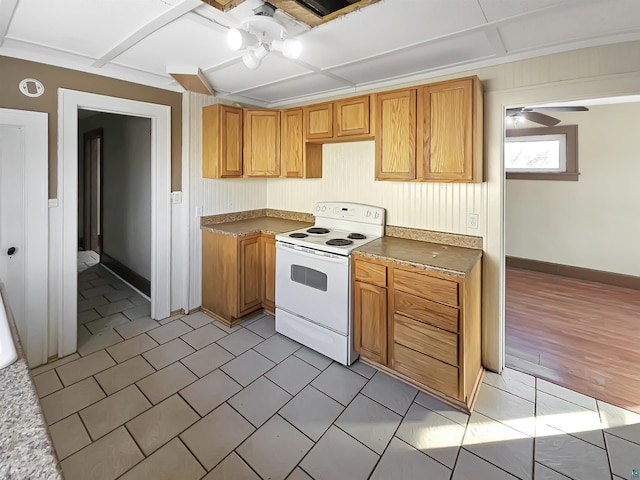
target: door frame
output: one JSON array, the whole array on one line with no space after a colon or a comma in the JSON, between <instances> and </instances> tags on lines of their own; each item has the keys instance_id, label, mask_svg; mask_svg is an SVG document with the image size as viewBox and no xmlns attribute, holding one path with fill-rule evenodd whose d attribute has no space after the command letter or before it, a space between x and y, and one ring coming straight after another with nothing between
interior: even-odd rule
<instances>
[{"instance_id":1,"label":"door frame","mask_svg":"<svg viewBox=\"0 0 640 480\"><path fill-rule=\"evenodd\" d=\"M48 114L44 113L0 108L0 124L22 127L25 152L25 182L24 186L25 212L25 286L29 292L29 300L25 302L25 315L29 320L21 331L24 335L21 339L29 366L36 366L46 362L48 355L48 271L49 256L48 245L49 240L48 183Z\"/></svg>"},{"instance_id":2,"label":"door frame","mask_svg":"<svg viewBox=\"0 0 640 480\"><path fill-rule=\"evenodd\" d=\"M92 250L91 216L95 206L92 202L91 176L93 159L91 156L90 146L90 142L96 138L100 138L99 159L99 172L97 181L99 193L97 200L99 207L99 222L98 251L98 255L102 255L102 245L103 191L102 187L103 177L102 159L103 157L103 128L98 128L83 133L83 144L84 152L83 157L84 179L82 196L84 205L83 218L84 226L83 224L85 244L84 247L85 251ZM89 151L86 150L89 146Z\"/></svg>"},{"instance_id":3,"label":"door frame","mask_svg":"<svg viewBox=\"0 0 640 480\"><path fill-rule=\"evenodd\" d=\"M58 89L58 197L61 201L60 249L62 254L57 296L58 328L58 356L64 356L77 351L77 240L78 218L78 108L108 113L151 118L151 316L155 319L167 318L170 314L171 242L171 203L170 196L171 174L171 108L167 106L65 89Z\"/></svg>"}]
</instances>

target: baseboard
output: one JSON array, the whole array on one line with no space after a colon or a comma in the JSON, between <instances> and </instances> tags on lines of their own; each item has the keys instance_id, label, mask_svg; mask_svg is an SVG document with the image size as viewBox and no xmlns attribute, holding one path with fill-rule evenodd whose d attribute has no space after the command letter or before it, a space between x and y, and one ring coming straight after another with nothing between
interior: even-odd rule
<instances>
[{"instance_id":1,"label":"baseboard","mask_svg":"<svg viewBox=\"0 0 640 480\"><path fill-rule=\"evenodd\" d=\"M554 263L508 256L506 258L506 267L513 268L557 275L582 280L601 283L609 285L633 289L640 290L640 277L597 270Z\"/></svg>"},{"instance_id":2,"label":"baseboard","mask_svg":"<svg viewBox=\"0 0 640 480\"><path fill-rule=\"evenodd\" d=\"M103 251L100 258L101 263L149 297L150 297L150 281L146 279Z\"/></svg>"}]
</instances>

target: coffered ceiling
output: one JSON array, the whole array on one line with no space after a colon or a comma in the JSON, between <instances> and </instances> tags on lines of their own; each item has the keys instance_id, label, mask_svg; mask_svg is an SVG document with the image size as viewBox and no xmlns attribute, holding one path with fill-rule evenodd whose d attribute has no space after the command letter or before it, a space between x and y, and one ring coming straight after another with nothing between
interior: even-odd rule
<instances>
[{"instance_id":1,"label":"coffered ceiling","mask_svg":"<svg viewBox=\"0 0 640 480\"><path fill-rule=\"evenodd\" d=\"M234 8L224 11L197 0L0 0L0 54L86 71L177 91L183 88L166 72L187 68L200 68L218 96L235 102L263 106L277 106L325 96L356 92L377 85L489 65L578 48L640 39L640 0L379 0L312 28L279 9L274 16L286 26L290 37L298 38L304 45L299 60L290 60L276 52L270 53L256 71L247 70L241 59L242 53L231 51L225 43L226 32L262 4L262 0L231 1Z\"/></svg>"}]
</instances>

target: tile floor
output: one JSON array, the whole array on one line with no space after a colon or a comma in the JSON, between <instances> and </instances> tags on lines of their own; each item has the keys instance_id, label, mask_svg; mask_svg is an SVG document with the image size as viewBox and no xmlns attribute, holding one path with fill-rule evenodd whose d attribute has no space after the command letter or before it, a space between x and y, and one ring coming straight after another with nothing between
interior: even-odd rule
<instances>
[{"instance_id":1,"label":"tile floor","mask_svg":"<svg viewBox=\"0 0 640 480\"><path fill-rule=\"evenodd\" d=\"M117 292L127 291L99 267L83 272L80 304L86 305L84 341L78 353L32 371L34 380L66 480L85 479L311 479L416 479L491 480L512 479L567 480L627 479L640 465L640 416L510 369L501 376L487 372L474 412L470 417L358 361L348 369L276 333L272 316L258 314L232 330L201 313L155 322L144 314L145 300Z\"/></svg>"}]
</instances>

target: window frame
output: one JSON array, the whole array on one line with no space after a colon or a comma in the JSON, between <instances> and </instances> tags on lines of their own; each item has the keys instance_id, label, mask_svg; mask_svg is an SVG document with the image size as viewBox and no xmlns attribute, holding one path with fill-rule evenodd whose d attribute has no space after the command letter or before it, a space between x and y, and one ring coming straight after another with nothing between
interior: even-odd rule
<instances>
[{"instance_id":1,"label":"window frame","mask_svg":"<svg viewBox=\"0 0 640 480\"><path fill-rule=\"evenodd\" d=\"M505 166L506 179L541 180L578 181L579 177L578 164L578 125L565 125L563 126L514 129L507 129L505 136L505 144L509 137L517 137L557 135L564 135L566 151L565 153L566 161L566 167L564 172L511 172L507 171Z\"/></svg>"}]
</instances>

